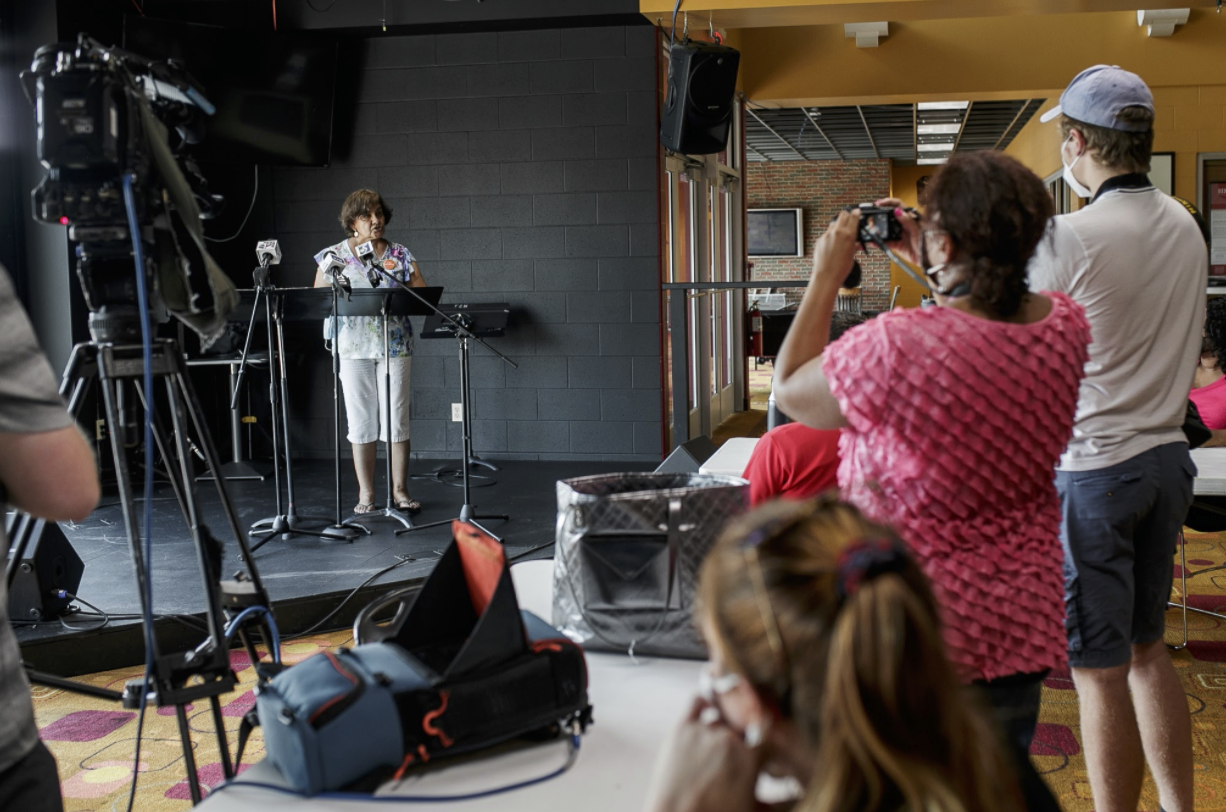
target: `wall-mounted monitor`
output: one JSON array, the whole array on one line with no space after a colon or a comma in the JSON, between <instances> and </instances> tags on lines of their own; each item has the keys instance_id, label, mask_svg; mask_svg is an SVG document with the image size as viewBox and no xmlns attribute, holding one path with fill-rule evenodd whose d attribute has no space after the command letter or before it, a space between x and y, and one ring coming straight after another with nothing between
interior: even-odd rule
<instances>
[{"instance_id":1,"label":"wall-mounted monitor","mask_svg":"<svg viewBox=\"0 0 1226 812\"><path fill-rule=\"evenodd\" d=\"M218 108L215 115L205 118L205 138L190 149L199 160L222 163L323 166L329 163L339 44L334 39L297 34L275 34L188 24L130 16L125 18L124 49L154 60L178 59L203 87L204 95Z\"/></svg>"},{"instance_id":2,"label":"wall-mounted monitor","mask_svg":"<svg viewBox=\"0 0 1226 812\"><path fill-rule=\"evenodd\" d=\"M782 208L778 209L749 209L747 213L748 253L750 257L801 257L805 255L803 221L803 210L799 208Z\"/></svg>"}]
</instances>

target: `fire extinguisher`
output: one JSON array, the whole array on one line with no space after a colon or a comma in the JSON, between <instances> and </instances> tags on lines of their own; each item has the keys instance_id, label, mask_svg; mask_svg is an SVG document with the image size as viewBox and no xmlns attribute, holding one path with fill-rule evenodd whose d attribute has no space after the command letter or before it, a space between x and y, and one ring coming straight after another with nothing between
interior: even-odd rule
<instances>
[{"instance_id":1,"label":"fire extinguisher","mask_svg":"<svg viewBox=\"0 0 1226 812\"><path fill-rule=\"evenodd\" d=\"M748 309L748 334L747 353L750 357L759 358L764 355L763 330L763 321L759 305L756 301Z\"/></svg>"}]
</instances>

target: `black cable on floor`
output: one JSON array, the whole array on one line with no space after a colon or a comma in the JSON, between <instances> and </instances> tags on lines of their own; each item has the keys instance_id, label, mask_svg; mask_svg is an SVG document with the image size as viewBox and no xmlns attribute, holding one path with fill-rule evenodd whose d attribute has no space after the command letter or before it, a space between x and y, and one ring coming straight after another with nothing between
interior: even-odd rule
<instances>
[{"instance_id":1,"label":"black cable on floor","mask_svg":"<svg viewBox=\"0 0 1226 812\"><path fill-rule=\"evenodd\" d=\"M281 638L285 641L300 639L313 633L334 617L351 599L355 597L360 590L369 585L385 574L399 567L418 559L406 556L397 556L400 560L372 575L352 590L335 608L307 630Z\"/></svg>"}]
</instances>

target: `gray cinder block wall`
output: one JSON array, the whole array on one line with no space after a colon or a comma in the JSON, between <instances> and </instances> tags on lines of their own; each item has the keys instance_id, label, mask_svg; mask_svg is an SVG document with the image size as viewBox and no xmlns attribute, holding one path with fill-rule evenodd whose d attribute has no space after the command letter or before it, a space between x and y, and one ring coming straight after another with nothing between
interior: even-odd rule
<instances>
[{"instance_id":1,"label":"gray cinder block wall","mask_svg":"<svg viewBox=\"0 0 1226 812\"><path fill-rule=\"evenodd\" d=\"M352 149L324 169L277 169L273 174L277 235L285 254L278 284L311 284L314 252L343 238L336 218L345 195L360 187L376 188L395 211L387 236L413 251L429 284L445 286L444 302L510 302L514 313L508 335L489 342L520 365L512 370L479 345L472 351L475 450L489 458L655 460L661 457L661 371L658 236L659 183L655 28L617 27L376 38L365 43L361 66ZM412 371L412 439L415 456L452 457L460 442L459 424L450 421L451 403L459 401L459 364L454 340L417 341ZM320 341L306 398L293 397L296 455L328 457L332 452L330 368ZM318 329L300 333L308 350Z\"/></svg>"}]
</instances>

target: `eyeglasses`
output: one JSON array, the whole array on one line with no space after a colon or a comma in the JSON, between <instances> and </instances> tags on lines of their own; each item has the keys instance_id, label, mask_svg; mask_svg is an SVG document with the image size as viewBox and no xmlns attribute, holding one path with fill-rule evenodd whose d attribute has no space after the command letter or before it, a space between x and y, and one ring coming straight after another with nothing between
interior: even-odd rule
<instances>
[{"instance_id":1,"label":"eyeglasses","mask_svg":"<svg viewBox=\"0 0 1226 812\"><path fill-rule=\"evenodd\" d=\"M375 218L381 219L385 219L384 211L380 210L373 213L367 213L358 215L356 219L360 220L364 222L368 222Z\"/></svg>"}]
</instances>

